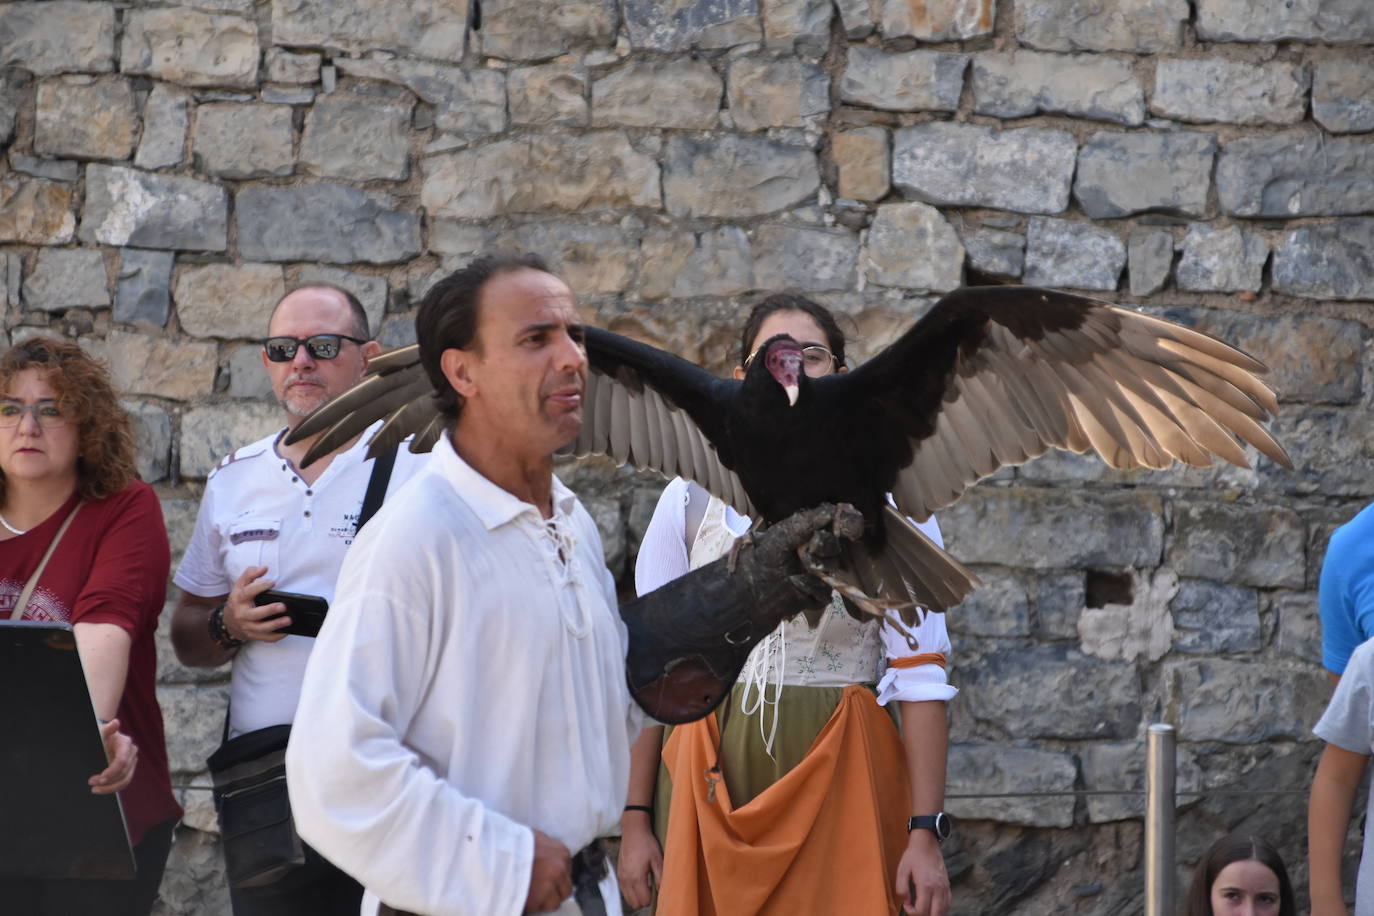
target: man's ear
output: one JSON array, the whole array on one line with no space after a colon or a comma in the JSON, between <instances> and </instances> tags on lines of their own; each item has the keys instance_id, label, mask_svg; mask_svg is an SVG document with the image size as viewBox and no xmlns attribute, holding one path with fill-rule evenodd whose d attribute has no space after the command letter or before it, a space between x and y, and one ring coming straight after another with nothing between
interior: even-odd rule
<instances>
[{"instance_id":1,"label":"man's ear","mask_svg":"<svg viewBox=\"0 0 1374 916\"><path fill-rule=\"evenodd\" d=\"M446 379L455 392L466 399L476 393L477 387L471 373L473 352L450 347L441 353L440 366Z\"/></svg>"},{"instance_id":2,"label":"man's ear","mask_svg":"<svg viewBox=\"0 0 1374 916\"><path fill-rule=\"evenodd\" d=\"M360 346L360 352L362 356L362 370L364 374L367 370L368 365L372 359L381 353L381 345L374 340L369 340Z\"/></svg>"}]
</instances>

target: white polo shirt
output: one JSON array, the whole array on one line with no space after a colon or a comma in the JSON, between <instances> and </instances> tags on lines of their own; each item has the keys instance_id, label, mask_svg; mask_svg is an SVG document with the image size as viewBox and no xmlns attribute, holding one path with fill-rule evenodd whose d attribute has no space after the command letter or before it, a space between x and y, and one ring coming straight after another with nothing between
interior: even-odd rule
<instances>
[{"instance_id":1,"label":"white polo shirt","mask_svg":"<svg viewBox=\"0 0 1374 916\"><path fill-rule=\"evenodd\" d=\"M337 455L313 484L307 484L276 448L286 429L241 448L224 458L209 475L193 534L173 581L182 590L204 599L227 594L246 568L264 565L275 589L321 596L333 605L336 580L352 538L374 462L365 458L367 443L380 423L368 429L350 449ZM276 643L251 641L241 647L233 661L231 685L231 735L293 721L306 663L316 640L291 634ZM390 495L422 466L429 455L415 455L401 447L387 488Z\"/></svg>"}]
</instances>

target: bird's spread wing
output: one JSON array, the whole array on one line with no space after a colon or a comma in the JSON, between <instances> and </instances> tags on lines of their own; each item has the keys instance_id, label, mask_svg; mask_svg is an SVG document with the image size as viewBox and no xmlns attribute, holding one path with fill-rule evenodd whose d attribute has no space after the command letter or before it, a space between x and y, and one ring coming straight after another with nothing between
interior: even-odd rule
<instances>
[{"instance_id":1,"label":"bird's spread wing","mask_svg":"<svg viewBox=\"0 0 1374 916\"><path fill-rule=\"evenodd\" d=\"M721 407L739 383L718 379L694 364L658 349L600 329L584 328L589 364L587 386L583 394L583 423L578 439L565 450L578 456L607 455L622 463L694 481L746 516L755 512L737 475L730 468L730 459L717 450L724 447ZM368 458L413 434L411 451L429 451L445 425L434 404L432 385L419 362L419 345L409 345L371 359L365 378L298 424L288 442L322 433L303 459L305 465L342 446L378 420L387 420L369 445Z\"/></svg>"},{"instance_id":2,"label":"bird's spread wing","mask_svg":"<svg viewBox=\"0 0 1374 916\"><path fill-rule=\"evenodd\" d=\"M1261 424L1278 410L1275 393L1262 379L1267 367L1216 338L1149 315L1080 296L1028 287L971 287L947 295L905 335L870 362L837 381L877 406L892 434L905 437L910 459L898 471L891 488L900 511L920 520L956 501L969 485L1007 465L1017 465L1056 447L1083 453L1091 449L1115 468L1164 468L1175 460L1202 467L1217 457L1247 467L1241 439L1281 465L1291 467L1285 451Z\"/></svg>"},{"instance_id":3,"label":"bird's spread wing","mask_svg":"<svg viewBox=\"0 0 1374 916\"><path fill-rule=\"evenodd\" d=\"M570 449L575 456L608 455L618 462L694 481L746 516L756 512L734 470L724 431L722 410L740 383L716 378L695 364L659 349L604 330L587 327L585 337L590 366L583 401L583 421L580 434Z\"/></svg>"}]
</instances>

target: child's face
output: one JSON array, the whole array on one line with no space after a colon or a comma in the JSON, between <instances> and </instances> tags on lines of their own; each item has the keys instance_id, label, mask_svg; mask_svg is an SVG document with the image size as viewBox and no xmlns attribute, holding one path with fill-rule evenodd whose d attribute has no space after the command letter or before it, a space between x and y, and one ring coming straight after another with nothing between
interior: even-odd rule
<instances>
[{"instance_id":1,"label":"child's face","mask_svg":"<svg viewBox=\"0 0 1374 916\"><path fill-rule=\"evenodd\" d=\"M1230 863L1219 872L1211 888L1211 903L1213 916L1278 916L1280 909L1280 887L1278 878L1272 870L1257 860L1249 859Z\"/></svg>"}]
</instances>

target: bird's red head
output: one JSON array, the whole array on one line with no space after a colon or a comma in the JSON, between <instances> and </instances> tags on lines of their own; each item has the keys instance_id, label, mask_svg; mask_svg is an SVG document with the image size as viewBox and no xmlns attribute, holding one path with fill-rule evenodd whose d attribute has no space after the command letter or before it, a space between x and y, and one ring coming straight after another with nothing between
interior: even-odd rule
<instances>
[{"instance_id":1,"label":"bird's red head","mask_svg":"<svg viewBox=\"0 0 1374 916\"><path fill-rule=\"evenodd\" d=\"M763 361L768 372L787 394L790 406L796 403L799 393L800 379L803 374L803 354L801 345L789 336L781 335L772 339L764 346Z\"/></svg>"}]
</instances>

